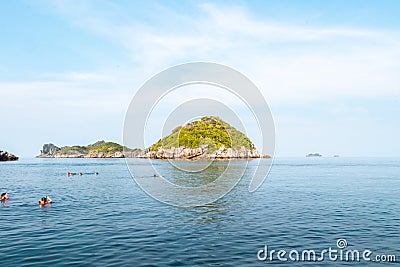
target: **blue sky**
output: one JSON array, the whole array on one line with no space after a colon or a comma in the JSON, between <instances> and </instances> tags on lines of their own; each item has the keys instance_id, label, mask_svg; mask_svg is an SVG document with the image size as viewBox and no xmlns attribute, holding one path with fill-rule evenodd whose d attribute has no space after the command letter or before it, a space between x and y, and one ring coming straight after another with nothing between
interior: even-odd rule
<instances>
[{"instance_id":1,"label":"blue sky","mask_svg":"<svg viewBox=\"0 0 400 267\"><path fill-rule=\"evenodd\" d=\"M276 123L277 156L302 156L309 152L319 152L328 156L335 154L346 156L400 156L400 122L400 1L145 1L10 1L3 3L0 12L0 111L2 115L0 136L1 148L27 158L37 154L43 143L52 142L58 145L87 144L102 139L121 142L123 120L126 109L135 92L148 78L169 66L195 60L215 62L228 65L242 72L257 84L269 103Z\"/></svg>"}]
</instances>

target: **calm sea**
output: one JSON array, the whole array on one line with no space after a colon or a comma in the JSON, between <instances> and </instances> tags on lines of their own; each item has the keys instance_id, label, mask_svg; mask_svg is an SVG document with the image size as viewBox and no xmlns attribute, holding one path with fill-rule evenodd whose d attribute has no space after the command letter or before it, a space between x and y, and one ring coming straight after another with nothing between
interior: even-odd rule
<instances>
[{"instance_id":1,"label":"calm sea","mask_svg":"<svg viewBox=\"0 0 400 267\"><path fill-rule=\"evenodd\" d=\"M366 262L334 262L326 259L322 262L302 262L258 261L257 252L267 246L269 250L314 250L319 252L330 247L337 249L337 239L347 239L347 249L372 250L371 258L378 254L397 256L397 265L400 259L400 159L390 158L284 158L275 160L268 178L257 192L249 193L247 189L249 177L245 177L227 196L210 205L194 208L181 208L166 205L151 198L141 191L130 175L123 159L23 159L17 162L5 162L0 164L0 190L9 190L10 200L0 207L0 262L2 266L60 266L67 265L96 266L226 266L307 265L358 266ZM37 200L47 193L54 201L51 207L38 207ZM178 176L178 170L169 166L169 162L158 161L170 177ZM88 173L82 176L66 177L68 171ZM369 265L385 266L389 263L375 263ZM254 168L255 161L250 161L248 168ZM88 174L98 171L99 175ZM225 162L216 162L219 166Z\"/></svg>"}]
</instances>

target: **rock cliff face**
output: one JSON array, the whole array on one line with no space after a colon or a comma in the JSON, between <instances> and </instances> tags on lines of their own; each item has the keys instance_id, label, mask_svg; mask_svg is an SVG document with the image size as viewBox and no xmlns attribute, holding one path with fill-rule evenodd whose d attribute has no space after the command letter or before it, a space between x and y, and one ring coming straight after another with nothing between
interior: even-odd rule
<instances>
[{"instance_id":1,"label":"rock cliff face","mask_svg":"<svg viewBox=\"0 0 400 267\"><path fill-rule=\"evenodd\" d=\"M263 157L259 153L255 148L249 149L242 147L240 149L232 148L227 148L224 146L222 146L215 151L210 153L207 152L209 147L208 146L204 146L197 148L187 148L183 146L177 148L173 147L168 149L164 149L163 147L158 148L157 151L151 151L147 150L136 156L140 158L165 159L236 159L258 158Z\"/></svg>"},{"instance_id":2,"label":"rock cliff face","mask_svg":"<svg viewBox=\"0 0 400 267\"><path fill-rule=\"evenodd\" d=\"M76 150L70 150L65 153L56 153L52 156L50 157L59 158L82 158L86 155Z\"/></svg>"},{"instance_id":3,"label":"rock cliff face","mask_svg":"<svg viewBox=\"0 0 400 267\"><path fill-rule=\"evenodd\" d=\"M78 151L71 150L66 154L56 154L55 153L54 158L124 158L124 156L123 152L108 153L96 152L94 151L87 154L83 154Z\"/></svg>"},{"instance_id":4,"label":"rock cliff face","mask_svg":"<svg viewBox=\"0 0 400 267\"><path fill-rule=\"evenodd\" d=\"M19 159L20 158L12 154L5 151L1 151L0 149L0 161L15 161Z\"/></svg>"},{"instance_id":5,"label":"rock cliff face","mask_svg":"<svg viewBox=\"0 0 400 267\"><path fill-rule=\"evenodd\" d=\"M53 157L57 154L57 152L61 150L62 149L58 147L51 143L47 144L44 144L42 150L40 151L41 153L38 157L46 158Z\"/></svg>"},{"instance_id":6,"label":"rock cliff face","mask_svg":"<svg viewBox=\"0 0 400 267\"><path fill-rule=\"evenodd\" d=\"M106 153L95 151L91 151L86 155L83 157L88 158L124 158L124 156L123 152L119 152L110 153Z\"/></svg>"}]
</instances>

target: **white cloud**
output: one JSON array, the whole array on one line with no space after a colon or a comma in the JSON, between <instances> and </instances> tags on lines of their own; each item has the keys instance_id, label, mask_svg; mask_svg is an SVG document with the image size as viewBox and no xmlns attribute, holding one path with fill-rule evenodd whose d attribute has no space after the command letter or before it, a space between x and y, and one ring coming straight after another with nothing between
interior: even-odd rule
<instances>
[{"instance_id":1,"label":"white cloud","mask_svg":"<svg viewBox=\"0 0 400 267\"><path fill-rule=\"evenodd\" d=\"M253 79L272 101L306 101L337 96L386 97L400 97L400 78L398 74L400 69L400 33L367 29L328 27L304 27L255 18L249 11L241 7L230 7L211 4L201 4L198 8L200 12L193 17L175 13L169 9L168 25L174 25L178 30L172 30L163 26L165 20L161 19L157 23L141 21L127 21L126 24L116 23L105 17L101 17L94 6L72 6L67 3L58 6L57 10L74 24L121 44L131 54L130 59L138 72L149 75L173 64L195 60L206 60L224 63L235 67ZM88 82L99 78L76 73L74 78L84 79ZM136 76L141 83L145 78Z\"/></svg>"},{"instance_id":2,"label":"white cloud","mask_svg":"<svg viewBox=\"0 0 400 267\"><path fill-rule=\"evenodd\" d=\"M251 37L256 39L271 42L294 41L305 41L322 40L327 38L342 37L349 37L353 38L362 37L370 38L375 36L375 32L364 30L340 28L299 27L294 25L288 25L267 20L259 20L253 19L252 13L241 7L221 7L213 4L206 3L199 6L208 14L209 25L214 25L215 28L222 32L228 32L234 35Z\"/></svg>"},{"instance_id":3,"label":"white cloud","mask_svg":"<svg viewBox=\"0 0 400 267\"><path fill-rule=\"evenodd\" d=\"M118 69L106 69L89 72L37 73L43 82L32 82L0 83L0 93L3 100L8 95L18 96L18 100L28 99L32 105L53 99L53 102L91 107L101 103L105 110L119 110L121 106L120 99L125 104L143 82L162 69L171 65L192 60L207 60L227 64L241 71L256 83L270 102L276 105L283 102L301 102L316 101L333 97L373 97L400 98L400 33L365 29L325 27L302 27L256 18L247 10L241 7L218 6L213 4L202 4L197 7L199 12L194 16L175 13L167 9L169 25L175 25L178 30L171 30L164 28L162 19L156 23L129 19L125 23L112 21L113 12L121 12L121 8L115 4L111 4L106 17L87 1L78 5L74 2L62 1L52 4L51 10L62 16L74 26L83 28L114 42L118 42L131 56L128 62L121 62L122 67Z\"/></svg>"}]
</instances>

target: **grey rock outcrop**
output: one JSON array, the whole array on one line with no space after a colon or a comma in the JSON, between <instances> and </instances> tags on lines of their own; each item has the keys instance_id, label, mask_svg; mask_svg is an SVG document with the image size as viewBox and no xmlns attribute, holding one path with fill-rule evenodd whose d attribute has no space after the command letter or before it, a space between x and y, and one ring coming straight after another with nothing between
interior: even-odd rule
<instances>
[{"instance_id":1,"label":"grey rock outcrop","mask_svg":"<svg viewBox=\"0 0 400 267\"><path fill-rule=\"evenodd\" d=\"M58 147L51 143L47 144L44 144L42 150L40 151L40 155L36 157L45 158L51 158L56 156L57 152L58 152L62 149Z\"/></svg>"},{"instance_id":2,"label":"grey rock outcrop","mask_svg":"<svg viewBox=\"0 0 400 267\"><path fill-rule=\"evenodd\" d=\"M125 157L123 153L123 152L108 153L104 153L96 151L91 151L86 155L83 157L88 158L123 158Z\"/></svg>"},{"instance_id":3,"label":"grey rock outcrop","mask_svg":"<svg viewBox=\"0 0 400 267\"><path fill-rule=\"evenodd\" d=\"M142 154L142 150L140 149L135 149L131 151L125 151L123 152L123 156L126 158L135 158L140 157L138 156Z\"/></svg>"},{"instance_id":4,"label":"grey rock outcrop","mask_svg":"<svg viewBox=\"0 0 400 267\"><path fill-rule=\"evenodd\" d=\"M82 157L86 156L78 151L74 150L70 150L66 153L57 153L52 157L57 158L84 158Z\"/></svg>"},{"instance_id":5,"label":"grey rock outcrop","mask_svg":"<svg viewBox=\"0 0 400 267\"><path fill-rule=\"evenodd\" d=\"M145 150L136 157L142 158L161 159L236 159L245 159L252 158L269 157L260 155L256 149L246 149L244 146L239 149L233 148L227 148L224 146L222 146L215 151L207 154L208 148L209 147L205 145L198 148L187 148L183 146L177 148L173 147L165 150L162 146L155 151Z\"/></svg>"}]
</instances>

